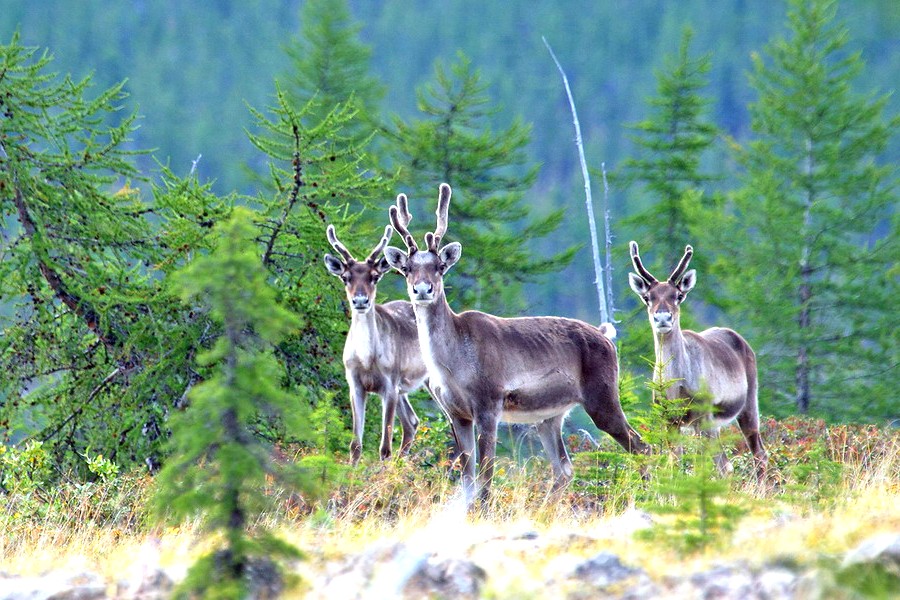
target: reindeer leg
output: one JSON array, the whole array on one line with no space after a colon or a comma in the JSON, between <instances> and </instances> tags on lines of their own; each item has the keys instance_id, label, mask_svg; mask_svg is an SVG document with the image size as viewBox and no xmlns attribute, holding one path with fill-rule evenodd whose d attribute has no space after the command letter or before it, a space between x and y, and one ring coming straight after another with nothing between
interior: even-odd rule
<instances>
[{"instance_id":1,"label":"reindeer leg","mask_svg":"<svg viewBox=\"0 0 900 600\"><path fill-rule=\"evenodd\" d=\"M382 397L382 434L380 450L380 456L382 461L389 459L392 453L392 445L393 429L398 399L397 394L397 388L392 385L386 385L384 393Z\"/></svg>"},{"instance_id":2,"label":"reindeer leg","mask_svg":"<svg viewBox=\"0 0 900 600\"><path fill-rule=\"evenodd\" d=\"M480 500L485 503L489 497L492 478L494 473L499 416L489 412L478 413L477 419L478 433L478 459L479 465L477 486Z\"/></svg>"},{"instance_id":3,"label":"reindeer leg","mask_svg":"<svg viewBox=\"0 0 900 600\"><path fill-rule=\"evenodd\" d=\"M648 454L651 448L629 424L619 402L617 384L615 380L611 382L598 379L588 385L584 408L597 427L608 434L629 452L637 454Z\"/></svg>"},{"instance_id":4,"label":"reindeer leg","mask_svg":"<svg viewBox=\"0 0 900 600\"><path fill-rule=\"evenodd\" d=\"M357 464L361 456L366 403L366 393L359 381L354 376L348 376L347 380L350 392L353 438L350 444L351 461L353 465Z\"/></svg>"},{"instance_id":5,"label":"reindeer leg","mask_svg":"<svg viewBox=\"0 0 900 600\"><path fill-rule=\"evenodd\" d=\"M471 507L474 502L476 493L475 470L476 461L475 452L475 437L474 422L470 420L451 417L451 423L457 439L458 456L462 472L463 489L467 507Z\"/></svg>"},{"instance_id":6,"label":"reindeer leg","mask_svg":"<svg viewBox=\"0 0 900 600\"><path fill-rule=\"evenodd\" d=\"M723 449L714 456L714 461L720 476L725 477L733 473L734 469L726 451ZM720 432L719 428L713 428L702 432L702 436L715 440L721 449L721 444L718 444L720 436Z\"/></svg>"},{"instance_id":7,"label":"reindeer leg","mask_svg":"<svg viewBox=\"0 0 900 600\"><path fill-rule=\"evenodd\" d=\"M454 447L449 459L450 463L452 464L462 452L459 437L456 431L455 421L451 418L447 409L432 387L430 385L430 380L425 380L424 385L432 398L449 422L454 443Z\"/></svg>"},{"instance_id":8,"label":"reindeer leg","mask_svg":"<svg viewBox=\"0 0 900 600\"><path fill-rule=\"evenodd\" d=\"M767 479L767 472L768 456L759 433L759 421L754 402L753 409L746 409L738 415L737 422L747 442L754 459L757 481L760 483L765 483ZM749 402L748 408L752 406Z\"/></svg>"},{"instance_id":9,"label":"reindeer leg","mask_svg":"<svg viewBox=\"0 0 900 600\"><path fill-rule=\"evenodd\" d=\"M561 432L564 416L560 415L545 420L536 424L536 428L545 453L552 466L555 477L554 489L560 489L566 486L573 478L574 472Z\"/></svg>"},{"instance_id":10,"label":"reindeer leg","mask_svg":"<svg viewBox=\"0 0 900 600\"><path fill-rule=\"evenodd\" d=\"M400 452L401 456L407 454L414 440L418 426L419 420L410 402L406 393L400 393L398 400L397 410L401 423L403 434Z\"/></svg>"}]
</instances>

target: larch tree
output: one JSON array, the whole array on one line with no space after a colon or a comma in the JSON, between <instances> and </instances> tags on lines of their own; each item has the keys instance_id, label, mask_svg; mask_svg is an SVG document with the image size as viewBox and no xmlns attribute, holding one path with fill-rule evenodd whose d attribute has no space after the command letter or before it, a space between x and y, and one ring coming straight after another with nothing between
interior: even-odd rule
<instances>
[{"instance_id":1,"label":"larch tree","mask_svg":"<svg viewBox=\"0 0 900 600\"><path fill-rule=\"evenodd\" d=\"M134 115L120 116L125 99L121 84L92 95L92 78L75 81L48 71L52 57L21 46L16 35L9 45L0 46L0 212L3 235L0 247L0 369L0 429L15 441L28 438L43 441L52 451L60 472L84 464L79 458L89 447L123 465L145 464L154 469L160 461L159 443L165 436L165 415L192 384L190 361L204 326L180 306L163 279L167 269L174 268L203 243L209 224L228 208L199 184L167 175L154 192L154 203L146 202L132 183L141 179L131 163L129 136L134 127ZM178 349L166 345L163 340L177 340Z\"/></svg>"},{"instance_id":2,"label":"larch tree","mask_svg":"<svg viewBox=\"0 0 900 600\"><path fill-rule=\"evenodd\" d=\"M299 318L278 302L278 292L267 283L268 273L260 261L254 212L238 207L227 221L217 226L215 247L174 275L184 301L209 314L219 333L211 347L197 357L198 365L209 374L187 396L188 406L173 417L170 456L157 479L156 510L164 520L180 521L197 518L203 532L216 541L212 550L193 565L182 587L186 595L214 598L244 598L259 592L253 589L252 569L261 572L277 567L276 558L297 558L300 552L261 527L259 516L275 506L277 494L266 493L274 487L290 490L311 489L311 476L294 464L276 460L274 447L255 434L260 415L277 415L296 440L308 435L308 408L297 395L283 389L284 370L273 348L299 325ZM277 580L268 585L282 587Z\"/></svg>"},{"instance_id":3,"label":"larch tree","mask_svg":"<svg viewBox=\"0 0 900 600\"><path fill-rule=\"evenodd\" d=\"M331 250L325 232L328 224L335 224L349 244L367 245L382 234L384 226L383 204L391 201L390 179L379 176L369 157L353 141L354 108L340 104L319 121L312 103L297 108L277 85L274 101L265 111L251 109L256 122L249 139L268 161L266 177L260 177L260 192L248 201L258 208L261 217L258 222L261 260L270 273L270 282L279 292L287 307L301 318L301 326L278 345L279 354L287 369L287 385L309 396L321 415L334 412L338 406L349 409L347 402L332 403L335 392L345 399L345 381L340 359L348 323L346 298L324 266L322 257ZM366 214L383 216L373 225L361 218ZM322 427L334 429L340 437L340 428L337 422Z\"/></svg>"},{"instance_id":4,"label":"larch tree","mask_svg":"<svg viewBox=\"0 0 900 600\"><path fill-rule=\"evenodd\" d=\"M559 227L563 215L560 209L543 216L535 216L524 200L537 175L537 167L528 165L526 150L530 137L530 128L518 119L498 132L492 128L491 119L496 112L487 93L488 86L466 56L459 54L456 61L448 66L439 61L435 68L435 79L417 90L418 109L422 116L407 122L395 117L392 139L403 182L414 206L434 206L439 183L449 183L454 190L448 238L463 241L465 259L459 263L456 282L449 294L460 306L511 315L525 307L522 284L564 267L574 255L575 247L548 258L535 258L532 246L534 241L550 234Z\"/></svg>"},{"instance_id":5,"label":"larch tree","mask_svg":"<svg viewBox=\"0 0 900 600\"><path fill-rule=\"evenodd\" d=\"M773 39L760 55L755 55L751 82L759 97L751 106L754 139L736 151L744 170L743 187L734 194L734 212L728 224L709 227L710 234L719 236L721 256L717 266L731 296L732 306L746 316L752 327L750 335L759 356L762 403L767 411L810 413L828 417L873 420L896 416L894 381L898 372L898 335L892 319L900 245L897 229L896 169L880 162L889 140L900 119L883 117L886 96L858 93L853 85L865 66L859 53L848 50L849 31L835 20L835 3L829 0L791 0L786 36Z\"/></svg>"}]
</instances>

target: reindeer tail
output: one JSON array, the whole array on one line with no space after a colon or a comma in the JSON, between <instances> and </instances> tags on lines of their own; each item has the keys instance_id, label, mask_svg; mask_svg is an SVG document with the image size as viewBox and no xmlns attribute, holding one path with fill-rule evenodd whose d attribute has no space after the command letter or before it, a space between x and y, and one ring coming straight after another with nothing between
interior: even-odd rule
<instances>
[{"instance_id":1,"label":"reindeer tail","mask_svg":"<svg viewBox=\"0 0 900 600\"><path fill-rule=\"evenodd\" d=\"M603 322L599 327L600 332L611 340L615 339L617 335L617 332L613 324L608 322Z\"/></svg>"}]
</instances>

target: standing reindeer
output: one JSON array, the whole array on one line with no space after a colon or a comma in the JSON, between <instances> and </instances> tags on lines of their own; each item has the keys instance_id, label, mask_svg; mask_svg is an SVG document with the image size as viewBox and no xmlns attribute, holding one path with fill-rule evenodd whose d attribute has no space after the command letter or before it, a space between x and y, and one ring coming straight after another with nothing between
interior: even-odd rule
<instances>
[{"instance_id":1,"label":"standing reindeer","mask_svg":"<svg viewBox=\"0 0 900 600\"><path fill-rule=\"evenodd\" d=\"M655 342L655 377L658 382L674 382L666 389L666 399L687 399L687 412L672 426L691 425L698 429L704 420L711 428L711 435L718 435L718 429L736 419L754 457L757 477L761 482L766 478L767 458L759 432L759 417L757 393L757 368L755 354L744 338L731 329L715 327L698 332L680 329L680 305L696 283L696 270L686 271L694 250L688 245L683 256L666 281L660 282L642 265L636 242L630 241L630 254L636 273L629 273L629 286L646 304ZM715 459L720 472L727 472L731 466L724 452ZM712 410L700 408L700 404L712 403Z\"/></svg>"},{"instance_id":2,"label":"standing reindeer","mask_svg":"<svg viewBox=\"0 0 900 600\"><path fill-rule=\"evenodd\" d=\"M352 314L343 354L346 378L350 391L353 422L353 439L350 446L352 462L356 465L361 454L367 393L373 393L382 397L382 434L380 450L381 460L391 457L393 427L395 412L399 414L403 432L400 454L406 453L414 439L419 421L408 399L408 393L417 390L425 383L427 372L421 356L412 306L408 302L396 301L380 304L375 303L376 287L383 274L391 269L383 257L378 257L394 233L388 225L379 243L364 261L357 261L337 238L332 224L327 227L327 238L343 260L326 253L324 260L328 271L341 279L344 283Z\"/></svg>"},{"instance_id":3,"label":"standing reindeer","mask_svg":"<svg viewBox=\"0 0 900 600\"><path fill-rule=\"evenodd\" d=\"M425 234L425 249L421 251L407 228L410 218L406 195L400 194L389 212L392 225L405 241L407 252L390 246L385 249L386 262L405 276L417 323L419 340L431 387L451 421L461 458L465 499L471 504L477 494L486 499L493 473L499 421L536 424L541 443L553 469L557 487L566 484L574 474L561 433L562 422L571 408L581 403L596 425L630 452L646 452L650 449L629 425L619 403L617 383L618 366L615 346L598 328L580 321L557 317L502 318L474 310L455 314L447 304L443 280L446 273L460 258L462 246L457 242L439 246L447 228L451 187L441 183L435 231ZM478 429L477 456L480 467L476 482L475 425Z\"/></svg>"}]
</instances>

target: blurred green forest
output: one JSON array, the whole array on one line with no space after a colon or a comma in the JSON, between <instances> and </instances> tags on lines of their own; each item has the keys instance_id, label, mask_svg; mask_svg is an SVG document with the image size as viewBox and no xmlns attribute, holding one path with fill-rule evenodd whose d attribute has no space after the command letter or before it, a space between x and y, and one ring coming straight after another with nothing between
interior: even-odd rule
<instances>
[{"instance_id":1,"label":"blurred green forest","mask_svg":"<svg viewBox=\"0 0 900 600\"><path fill-rule=\"evenodd\" d=\"M348 1L374 83L362 118L346 106L326 117L292 103L304 3L272 0L237 2L5 0L0 15L0 46L19 34L21 45L50 51L53 72L94 79L89 97L113 89L93 113L73 96L71 108L86 127L110 126L115 162L96 161L95 179L56 179L59 167L79 152L62 152L58 160L28 153L45 142L16 137L25 149L0 170L1 183L38 194L2 195L4 233L19 235L10 246L4 291L2 309L28 297L45 299L16 313L25 327L4 335L10 376L0 393L27 397L32 383L47 383L13 425L61 438L79 452L92 443L77 436L79 426L112 433L95 451L132 448L122 462L155 462L168 416L206 374L192 366L195 355L211 344L217 327L200 308L178 304L165 278L217 244L208 230L238 203L255 207L264 264L281 300L305 321L299 333L276 347L288 389L299 390L329 426L347 421L324 408L346 406L339 356L346 324L342 291L321 266L326 222L336 222L358 247L370 246L396 192L410 192L417 227L426 227L435 198L440 164L417 168L412 151L442 133L422 116L422 94L441 95L460 81L472 84L466 107L482 118L460 124L463 133L493 134L495 163L461 151L454 157L472 168L454 183L454 208L488 199L508 208L513 221L497 224L480 214L460 241L470 250L454 272L461 298L500 314L552 314L599 322L582 181L570 110L558 72L541 39L546 38L566 70L578 110L599 222L606 204L600 165L611 178L608 199L613 238L613 278L622 363L637 379L624 378L624 404L645 400L643 379L653 352L645 311L627 288L627 241L636 237L654 272L673 268L686 241L695 245L699 282L686 306L685 327L729 326L744 334L759 354L762 413L782 416L796 412L804 387L813 389L807 412L833 420L889 421L900 417L896 391L897 337L890 310L897 291L896 191L900 65L900 4L890 0L863 0L836 4L836 20L847 31L815 38L825 57L809 70L822 78L808 81L790 68L802 61L772 41L791 34L786 1L588 2ZM687 240L663 240L664 224L646 221L661 201L652 131L665 130L665 114L656 110L680 94L694 106L705 137L680 168L690 185L672 198L685 211ZM806 180L788 167L810 163L790 141L822 145L821 172ZM65 288L45 274L55 268L68 274L79 297L61 321L53 310ZM827 131L806 132L790 111L807 105L828 112ZM112 198L101 224L87 218L94 197ZM37 131L51 141L57 108L50 107ZM404 296L397 277L380 288L382 301ZM287 438L276 421L254 425L273 440ZM366 136L363 118L381 127L370 146L356 146ZM678 91L678 56L695 82ZM528 260L535 277L516 279L515 267ZM41 213L36 236L20 217ZM483 258L487 265L463 282L463 273ZM63 387L60 363L75 374ZM493 287L489 265L504 266ZM86 206L82 219L70 218L73 206ZM455 310L473 307L451 298ZM177 347L153 343L171 338Z\"/></svg>"},{"instance_id":2,"label":"blurred green forest","mask_svg":"<svg viewBox=\"0 0 900 600\"><path fill-rule=\"evenodd\" d=\"M451 60L462 49L490 85L489 93L501 110L492 117L499 128L519 116L533 127L529 155L540 168L536 183L527 194L527 203L540 214L562 207L567 211L563 226L532 248L540 256L562 251L574 240L586 245L567 268L530 292L528 311L596 320L597 313L581 179L569 110L558 74L540 38L545 35L565 67L578 108L589 166L614 170L634 151L628 126L646 117L646 99L655 92L655 70L662 68L664 56L676 53L684 26L693 27L695 54L713 53L708 90L714 122L740 143L750 135L747 105L754 97L747 78L752 52L759 50L771 36L784 30L786 5L781 2L687 0L676 4L647 1L610 2L541 0L524 2L394 0L350 1L351 14L361 26L360 39L371 48L372 74L384 83L383 113L407 118L416 112L415 89L431 76L435 59ZM199 154L198 176L212 181L215 192L251 191L254 183L246 166L262 167L244 132L253 121L246 107L270 104L273 78L287 79L292 64L284 48L298 33L301 1L280 0L181 2L169 0L136 0L119 2L50 0L5 0L0 15L0 39L7 40L18 27L24 45L46 47L55 55L55 69L78 78L93 72L97 85L105 88L126 79L127 106L138 110L141 125L132 137L134 147L154 149L138 163L142 173L155 169L157 160L184 175ZM890 0L861 0L839 4L838 15L850 28L853 50L861 50L867 67L860 81L865 90L892 91L900 79L900 5ZM613 186L609 197L614 222L646 207L648 200L635 189L627 193ZM726 174L732 168L721 143L703 159ZM623 252L617 259L616 293L624 300L627 257ZM900 149L895 138L885 159L896 162ZM888 114L897 114L900 100L895 94L889 101ZM622 248L628 241L614 228Z\"/></svg>"}]
</instances>

